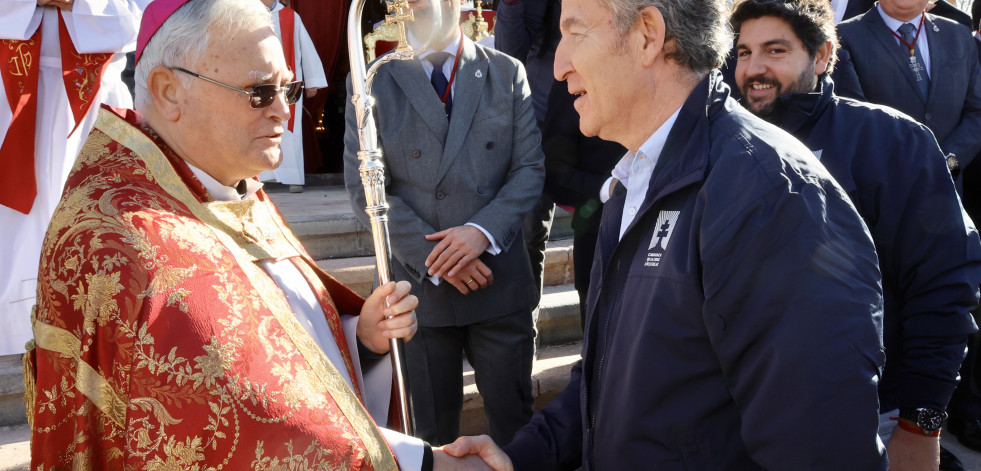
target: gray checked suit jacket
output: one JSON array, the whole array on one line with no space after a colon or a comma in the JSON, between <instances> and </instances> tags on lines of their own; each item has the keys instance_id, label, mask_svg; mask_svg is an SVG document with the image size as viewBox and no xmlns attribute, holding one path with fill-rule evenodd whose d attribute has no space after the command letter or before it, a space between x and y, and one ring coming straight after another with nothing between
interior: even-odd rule
<instances>
[{"instance_id":1,"label":"gray checked suit jacket","mask_svg":"<svg viewBox=\"0 0 981 471\"><path fill-rule=\"evenodd\" d=\"M943 150L957 155L963 170L981 150L981 66L978 61L976 47L969 28L947 19L927 13L921 34L927 34L929 46L931 83L927 100L923 100L918 92L914 77L907 63L909 56L897 43L875 7L866 13L838 25L838 31L841 42L840 60L851 64L837 66L833 76L836 86L836 94L884 105L900 110L931 129Z\"/></svg>"},{"instance_id":2,"label":"gray checked suit jacket","mask_svg":"<svg viewBox=\"0 0 981 471\"><path fill-rule=\"evenodd\" d=\"M455 78L452 117L450 121L419 61L394 61L380 67L371 92L377 102L375 113L386 166L386 195L390 206L389 217L394 279L411 281L413 294L419 297L418 320L420 327L461 326L523 311L530 311L538 303L538 288L534 284L521 229L523 215L531 210L542 192L544 181L544 160L525 71L519 62L503 54L466 40ZM495 256L484 253L480 258L493 272L494 284L465 296L446 281L435 287L426 277L427 269L424 262L437 243L428 241L423 236L471 221L491 233L503 252ZM370 228L365 210L365 198L358 169L358 139L349 76L344 158L345 180L355 213L363 225Z\"/></svg>"}]
</instances>

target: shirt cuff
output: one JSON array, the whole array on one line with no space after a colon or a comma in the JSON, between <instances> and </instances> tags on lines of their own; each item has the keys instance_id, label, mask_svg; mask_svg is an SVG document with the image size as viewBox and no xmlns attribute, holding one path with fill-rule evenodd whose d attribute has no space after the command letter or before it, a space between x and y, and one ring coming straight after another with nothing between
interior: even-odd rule
<instances>
[{"instance_id":1,"label":"shirt cuff","mask_svg":"<svg viewBox=\"0 0 981 471\"><path fill-rule=\"evenodd\" d=\"M472 226L476 228L482 232L488 240L490 244L485 251L486 252L492 255L500 254L502 250L501 250L496 241L489 232L479 225L468 221L465 225Z\"/></svg>"},{"instance_id":2,"label":"shirt cuff","mask_svg":"<svg viewBox=\"0 0 981 471\"><path fill-rule=\"evenodd\" d=\"M401 471L424 471L423 463L426 453L426 449L430 449L430 463L432 463L431 450L428 444L420 439L413 437L385 428L379 427L379 429L395 455Z\"/></svg>"},{"instance_id":3,"label":"shirt cuff","mask_svg":"<svg viewBox=\"0 0 981 471\"><path fill-rule=\"evenodd\" d=\"M599 194L600 202L605 203L609 200L611 196L610 191L610 187L614 178L613 175L606 180L600 189Z\"/></svg>"}]
</instances>

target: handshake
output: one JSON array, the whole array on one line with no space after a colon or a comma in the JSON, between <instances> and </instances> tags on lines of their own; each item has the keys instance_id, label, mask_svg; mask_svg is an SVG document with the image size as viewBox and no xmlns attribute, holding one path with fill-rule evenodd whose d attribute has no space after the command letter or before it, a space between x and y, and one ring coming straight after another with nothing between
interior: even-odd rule
<instances>
[{"instance_id":1,"label":"handshake","mask_svg":"<svg viewBox=\"0 0 981 471\"><path fill-rule=\"evenodd\" d=\"M513 467L509 458L494 442L489 436L485 435L461 437L451 444L433 450L433 471L454 470L478 470L513 471Z\"/></svg>"}]
</instances>

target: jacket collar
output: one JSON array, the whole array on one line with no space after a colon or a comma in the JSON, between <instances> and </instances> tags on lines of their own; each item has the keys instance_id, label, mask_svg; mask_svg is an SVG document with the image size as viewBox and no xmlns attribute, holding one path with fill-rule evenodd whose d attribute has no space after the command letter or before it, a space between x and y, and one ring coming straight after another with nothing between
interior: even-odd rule
<instances>
[{"instance_id":1,"label":"jacket collar","mask_svg":"<svg viewBox=\"0 0 981 471\"><path fill-rule=\"evenodd\" d=\"M802 135L806 134L823 111L834 98L834 85L832 80L827 74L823 74L818 83L818 89L813 92L802 92L788 93L777 97L773 113L767 120L800 139Z\"/></svg>"},{"instance_id":2,"label":"jacket collar","mask_svg":"<svg viewBox=\"0 0 981 471\"><path fill-rule=\"evenodd\" d=\"M720 72L713 69L704 80L695 87L682 107L668 137L652 176L647 195L636 217L624 233L626 235L660 199L684 187L704 180L708 167L710 148L710 123L722 114L733 110L738 105L730 96L729 87L724 83ZM618 240L619 225L617 225L612 240Z\"/></svg>"}]
</instances>

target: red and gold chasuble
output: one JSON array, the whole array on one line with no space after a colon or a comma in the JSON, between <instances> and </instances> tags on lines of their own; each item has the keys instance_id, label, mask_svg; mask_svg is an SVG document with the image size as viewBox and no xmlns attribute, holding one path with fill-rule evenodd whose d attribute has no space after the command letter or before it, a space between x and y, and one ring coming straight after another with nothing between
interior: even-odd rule
<instances>
[{"instance_id":1,"label":"red and gold chasuble","mask_svg":"<svg viewBox=\"0 0 981 471\"><path fill-rule=\"evenodd\" d=\"M122 116L104 106L71 174L44 241L34 322L36 348L28 353L34 377L32 417L32 468L73 467L108 469L397 469L392 453L360 402L355 379L355 392L295 318L281 290L262 268L261 260L292 258L318 294L351 378L356 377L337 312L359 312L363 300L318 269L287 226L276 208L260 190L258 200L213 202L187 168L149 129L137 126L135 112Z\"/></svg>"},{"instance_id":2,"label":"red and gold chasuble","mask_svg":"<svg viewBox=\"0 0 981 471\"><path fill-rule=\"evenodd\" d=\"M0 156L4 160L5 169L0 175L0 204L26 214L30 212L37 194L37 188L34 159L35 147L35 127L38 102L38 88L40 69L41 33L43 23L29 40L0 40L0 73L12 114L12 121L0 146ZM93 54L81 54L77 52L59 11L58 22L63 78L71 110L76 124L72 131L76 129L93 104L102 80L102 76L112 57L113 53Z\"/></svg>"}]
</instances>

